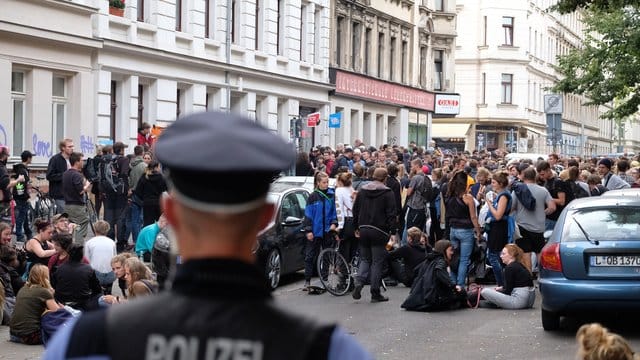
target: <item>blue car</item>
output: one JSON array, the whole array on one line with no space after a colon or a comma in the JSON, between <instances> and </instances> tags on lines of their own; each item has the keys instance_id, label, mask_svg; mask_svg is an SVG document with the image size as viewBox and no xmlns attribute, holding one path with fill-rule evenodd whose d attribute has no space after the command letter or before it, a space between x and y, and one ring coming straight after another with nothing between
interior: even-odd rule
<instances>
[{"instance_id":1,"label":"blue car","mask_svg":"<svg viewBox=\"0 0 640 360\"><path fill-rule=\"evenodd\" d=\"M541 313L543 328L547 330L555 330L559 328L561 316L572 315L596 311L640 311L640 196L603 196L578 199L573 201L564 209L548 242L541 252L539 287L542 298Z\"/></svg>"}]
</instances>

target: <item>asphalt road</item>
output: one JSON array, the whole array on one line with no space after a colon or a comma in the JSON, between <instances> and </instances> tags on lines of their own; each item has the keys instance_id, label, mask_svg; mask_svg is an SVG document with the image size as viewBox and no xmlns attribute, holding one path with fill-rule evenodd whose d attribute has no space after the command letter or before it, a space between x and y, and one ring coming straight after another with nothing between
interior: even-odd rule
<instances>
[{"instance_id":1,"label":"asphalt road","mask_svg":"<svg viewBox=\"0 0 640 360\"><path fill-rule=\"evenodd\" d=\"M301 290L303 283L301 276L294 274L283 279L284 283L275 293L276 300L284 307L292 311L309 315L321 321L338 322L378 359L519 359L575 359L576 349L575 332L582 323L593 321L598 321L628 339L634 350L640 351L640 330L638 317L619 314L587 318L580 320L569 318L562 321L562 330L557 332L545 332L542 328L540 317L539 296L533 309L515 311L483 308L436 313L407 312L399 307L410 290L404 286L392 287L385 293L390 298L390 302L373 304L369 302L369 287L364 287L362 299L355 301L350 295L336 297L327 293L320 295L309 295ZM0 359L38 359L43 351L43 346L27 346L8 342L8 327L0 325Z\"/></svg>"}]
</instances>

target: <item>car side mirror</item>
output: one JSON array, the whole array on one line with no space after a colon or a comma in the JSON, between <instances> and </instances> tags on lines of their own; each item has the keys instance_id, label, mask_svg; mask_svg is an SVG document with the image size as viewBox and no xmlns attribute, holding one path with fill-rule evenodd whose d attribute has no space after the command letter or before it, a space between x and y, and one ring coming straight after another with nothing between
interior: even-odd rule
<instances>
[{"instance_id":1,"label":"car side mirror","mask_svg":"<svg viewBox=\"0 0 640 360\"><path fill-rule=\"evenodd\" d=\"M302 223L302 219L292 216L288 216L282 224L284 226L292 226L299 225Z\"/></svg>"}]
</instances>

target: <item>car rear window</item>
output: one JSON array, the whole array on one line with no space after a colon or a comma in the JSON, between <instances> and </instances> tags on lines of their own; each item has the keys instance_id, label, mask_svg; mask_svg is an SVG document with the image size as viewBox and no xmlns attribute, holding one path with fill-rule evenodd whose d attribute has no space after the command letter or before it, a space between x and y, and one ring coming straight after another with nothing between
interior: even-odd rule
<instances>
[{"instance_id":1,"label":"car rear window","mask_svg":"<svg viewBox=\"0 0 640 360\"><path fill-rule=\"evenodd\" d=\"M563 230L562 241L587 241L586 235L591 240L640 240L640 207L615 207L611 208L600 208L582 209L567 213L566 221Z\"/></svg>"}]
</instances>

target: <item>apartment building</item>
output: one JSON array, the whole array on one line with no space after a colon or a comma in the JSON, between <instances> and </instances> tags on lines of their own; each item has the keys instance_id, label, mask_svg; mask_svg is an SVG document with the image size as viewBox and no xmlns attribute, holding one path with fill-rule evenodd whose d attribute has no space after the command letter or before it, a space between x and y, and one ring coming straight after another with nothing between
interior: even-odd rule
<instances>
[{"instance_id":1,"label":"apartment building","mask_svg":"<svg viewBox=\"0 0 640 360\"><path fill-rule=\"evenodd\" d=\"M0 142L12 148L14 155L27 148L37 153L34 163L45 163L57 150L57 142L65 137L74 139L77 150L93 155L95 145L109 140L134 144L138 127L143 121L163 127L185 114L206 109L230 110L255 119L286 138L292 138L291 121L308 113L319 112L325 119L329 112L329 91L334 87L328 82L330 9L328 0L128 0L122 16L110 14L108 0L76 0L70 1L33 0L7 2L0 14L0 81L4 86L0 93L0 108L6 109L0 123Z\"/></svg>"},{"instance_id":2,"label":"apartment building","mask_svg":"<svg viewBox=\"0 0 640 360\"><path fill-rule=\"evenodd\" d=\"M433 0L412 1L408 0L393 1L387 0L357 1L334 0L331 7L331 33L330 80L335 88L330 97L331 112L339 115L340 127L328 129L321 139L321 143L350 143L357 137L369 145L392 144L405 145L412 141L426 146L435 109L434 104L438 92L453 93L454 54L456 34L455 29L455 6L453 1Z\"/></svg>"},{"instance_id":3,"label":"apartment building","mask_svg":"<svg viewBox=\"0 0 640 360\"><path fill-rule=\"evenodd\" d=\"M545 96L550 94L549 88L557 81L559 76L554 67L557 63L556 57L568 53L570 49L580 46L583 36L583 29L579 13L560 15L545 10L552 4L552 0L522 0L502 2L497 6L495 1L485 0L457 0L458 34L456 53L456 89L461 95L461 111L455 122L467 128L467 149L491 149L502 148L520 152L547 153L554 151L567 155L592 155L609 153L612 148L613 122L599 118L607 109L603 107L583 105L587 99L574 95L562 95L563 110L557 119L561 126L551 126L554 119L548 118L545 112Z\"/></svg>"}]
</instances>

